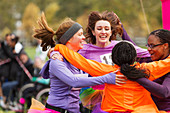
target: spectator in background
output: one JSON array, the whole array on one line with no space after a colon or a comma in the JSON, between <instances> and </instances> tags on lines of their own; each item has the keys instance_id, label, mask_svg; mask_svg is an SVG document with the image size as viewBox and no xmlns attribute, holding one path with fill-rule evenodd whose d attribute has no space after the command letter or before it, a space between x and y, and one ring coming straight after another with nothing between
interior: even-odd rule
<instances>
[{"instance_id":1,"label":"spectator in background","mask_svg":"<svg viewBox=\"0 0 170 113\"><path fill-rule=\"evenodd\" d=\"M0 78L1 82L4 82L5 81L5 77L6 78L9 76L10 64L9 65L10 61L11 60L14 59L13 53L11 47L9 46L11 37L10 38L10 34L6 34L4 42L3 40L0 45L1 45L0 50L0 61L2 62L3 60L3 64L0 65L0 70L1 74L0 72ZM10 59L10 60L8 59L9 57Z\"/></svg>"},{"instance_id":2,"label":"spectator in background","mask_svg":"<svg viewBox=\"0 0 170 113\"><path fill-rule=\"evenodd\" d=\"M19 41L19 37L14 34L11 34L11 41L10 46L12 47L13 51L13 53L18 54L22 51L23 47L23 46Z\"/></svg>"},{"instance_id":3,"label":"spectator in background","mask_svg":"<svg viewBox=\"0 0 170 113\"><path fill-rule=\"evenodd\" d=\"M34 72L33 61L30 59L25 51L22 51L19 56L19 57L21 61L23 65L24 63L24 65L31 75L34 76ZM23 68L20 68L20 72L19 70L20 74L19 72L18 77L19 85L22 86L25 84L30 82L30 80L27 74L25 73Z\"/></svg>"},{"instance_id":4,"label":"spectator in background","mask_svg":"<svg viewBox=\"0 0 170 113\"><path fill-rule=\"evenodd\" d=\"M18 88L18 86L21 86L29 81L29 79L26 74L25 72L28 70L28 72L32 74L33 68L33 64L26 54L22 45L19 41L19 37L13 34L11 34L9 40L8 45L9 43L9 48L8 52L10 49L10 54L6 52L7 50L7 48L3 49L5 50L3 51L7 53L7 57L11 59L9 70L8 69L9 75L4 79L6 80L2 85L3 92L4 96L8 98L8 103L12 103L13 105L14 98L12 97L17 96L11 92ZM10 109L14 109L13 106L9 106ZM9 99L9 97L10 91L12 96L11 95ZM22 67L24 66L25 68Z\"/></svg>"},{"instance_id":5,"label":"spectator in background","mask_svg":"<svg viewBox=\"0 0 170 113\"><path fill-rule=\"evenodd\" d=\"M2 89L1 85L1 81L0 84L0 107L5 108L6 108L6 106L4 102Z\"/></svg>"},{"instance_id":6,"label":"spectator in background","mask_svg":"<svg viewBox=\"0 0 170 113\"><path fill-rule=\"evenodd\" d=\"M10 74L11 60L14 59L13 53L11 47L9 46L10 42L11 39L10 34L6 34L5 36L5 40L0 42L0 85L1 83L0 88L0 106L5 109L6 108L5 101L6 99L3 94L2 87L1 87L4 82L6 81Z\"/></svg>"},{"instance_id":7,"label":"spectator in background","mask_svg":"<svg viewBox=\"0 0 170 113\"><path fill-rule=\"evenodd\" d=\"M28 74L26 74L24 70L26 70L30 73L33 78L34 74L34 69L33 62L28 56L26 52L23 51L21 52L19 57L22 63L22 65L23 63L26 69L20 68L20 69L17 75L18 87L22 87L22 86L31 82ZM27 93L32 92L36 89L33 88L28 89L25 93L24 91L23 97L24 99L26 98L27 100L27 109L31 104L31 98L30 96L26 97L26 95ZM16 106L15 106L16 108L18 107Z\"/></svg>"},{"instance_id":8,"label":"spectator in background","mask_svg":"<svg viewBox=\"0 0 170 113\"><path fill-rule=\"evenodd\" d=\"M17 73L20 67L20 66L17 60L16 59L17 56L18 58L22 50L23 52L24 50L23 45L22 48L19 41L19 37L14 34L10 34L10 36L9 45L11 50L9 50L13 52L10 54L8 54L8 58L9 57L12 59L10 63L10 73L8 77L8 81L15 81L16 79Z\"/></svg>"}]
</instances>

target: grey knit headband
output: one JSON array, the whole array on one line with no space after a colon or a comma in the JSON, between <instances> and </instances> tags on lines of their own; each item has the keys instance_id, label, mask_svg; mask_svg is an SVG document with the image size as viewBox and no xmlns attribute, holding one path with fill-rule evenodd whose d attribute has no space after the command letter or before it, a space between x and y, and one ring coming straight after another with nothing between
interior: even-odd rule
<instances>
[{"instance_id":1,"label":"grey knit headband","mask_svg":"<svg viewBox=\"0 0 170 113\"><path fill-rule=\"evenodd\" d=\"M72 38L75 33L77 33L78 30L82 28L82 26L78 23L73 24L64 34L63 34L59 40L59 42L65 45L68 41L71 37Z\"/></svg>"}]
</instances>

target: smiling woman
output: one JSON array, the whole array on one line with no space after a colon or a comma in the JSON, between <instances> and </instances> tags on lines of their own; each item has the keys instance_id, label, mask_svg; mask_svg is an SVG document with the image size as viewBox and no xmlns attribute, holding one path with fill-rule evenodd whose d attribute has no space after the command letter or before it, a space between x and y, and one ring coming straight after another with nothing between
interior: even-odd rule
<instances>
[{"instance_id":1,"label":"smiling woman","mask_svg":"<svg viewBox=\"0 0 170 113\"><path fill-rule=\"evenodd\" d=\"M156 30L152 32L151 32L148 38L148 45L147 43L148 47L148 50L151 55L151 57L153 61L163 59L169 55L169 45L170 41L169 37L170 37L169 33L170 31L161 29L157 30Z\"/></svg>"},{"instance_id":2,"label":"smiling woman","mask_svg":"<svg viewBox=\"0 0 170 113\"><path fill-rule=\"evenodd\" d=\"M170 80L170 73L167 74L157 79L153 82L148 80L149 79L142 78L137 80L137 82L149 91L151 92L152 96L153 99L157 106L159 110L163 110L168 112L169 113L170 111L170 84L169 86ZM154 61L162 60L167 58L169 56L170 52L170 31L162 29L158 29L150 33L149 37L148 38L148 50L151 55L151 59Z\"/></svg>"},{"instance_id":3,"label":"smiling woman","mask_svg":"<svg viewBox=\"0 0 170 113\"><path fill-rule=\"evenodd\" d=\"M110 39L111 34L112 36L111 27L111 26L109 22L105 20L99 20L98 22L97 20L94 31L92 31L93 35L96 36L96 45L99 47L104 47L109 45L110 43L109 39Z\"/></svg>"}]
</instances>

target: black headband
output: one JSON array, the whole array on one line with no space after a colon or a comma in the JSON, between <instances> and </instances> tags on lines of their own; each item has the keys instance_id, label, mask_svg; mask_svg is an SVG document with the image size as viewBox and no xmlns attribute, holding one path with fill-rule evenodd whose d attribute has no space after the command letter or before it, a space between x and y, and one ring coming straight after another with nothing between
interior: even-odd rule
<instances>
[{"instance_id":1,"label":"black headband","mask_svg":"<svg viewBox=\"0 0 170 113\"><path fill-rule=\"evenodd\" d=\"M59 42L65 45L68 41L71 37L72 38L75 33L77 33L78 30L82 28L82 26L78 23L73 24L64 34L63 34L59 40Z\"/></svg>"}]
</instances>

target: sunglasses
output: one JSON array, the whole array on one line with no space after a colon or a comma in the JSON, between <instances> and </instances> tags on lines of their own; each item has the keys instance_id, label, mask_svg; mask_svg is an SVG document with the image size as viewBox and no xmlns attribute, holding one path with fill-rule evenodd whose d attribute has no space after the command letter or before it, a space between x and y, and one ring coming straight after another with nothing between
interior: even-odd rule
<instances>
[{"instance_id":1,"label":"sunglasses","mask_svg":"<svg viewBox=\"0 0 170 113\"><path fill-rule=\"evenodd\" d=\"M159 43L161 44L151 45L147 44L146 47L151 48L151 49L160 45L163 45L165 43Z\"/></svg>"}]
</instances>

